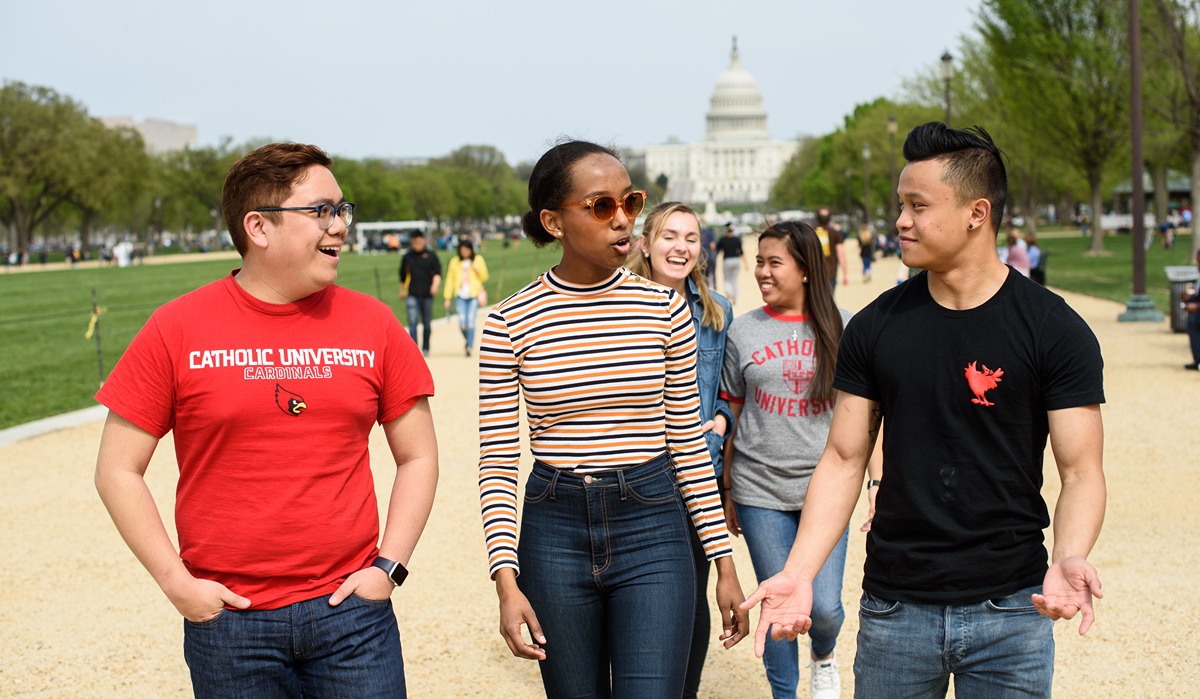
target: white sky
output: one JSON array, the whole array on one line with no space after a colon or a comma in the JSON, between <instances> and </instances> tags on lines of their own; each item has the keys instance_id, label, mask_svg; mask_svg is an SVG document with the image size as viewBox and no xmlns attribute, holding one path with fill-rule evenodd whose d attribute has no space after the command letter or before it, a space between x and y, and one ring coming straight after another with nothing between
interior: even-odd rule
<instances>
[{"instance_id":1,"label":"white sky","mask_svg":"<svg viewBox=\"0 0 1200 699\"><path fill-rule=\"evenodd\" d=\"M4 0L5 31L0 46L0 78L48 86L83 103L93 116L133 115L196 124L201 144L213 144L226 134L238 141L259 137L315 143L335 155L355 157L439 156L467 143L499 146L511 163L535 159L562 133L627 147L659 143L674 135L686 141L701 140L715 78L728 66L731 37L736 33L743 66L757 79L775 139L832 132L855 105L881 96L896 97L903 81L935 67L945 48L957 55L960 37L974 33L976 0L737 0L648 0L637 4L572 2L568 0L344 0L340 3L305 0L153 0Z\"/></svg>"}]
</instances>

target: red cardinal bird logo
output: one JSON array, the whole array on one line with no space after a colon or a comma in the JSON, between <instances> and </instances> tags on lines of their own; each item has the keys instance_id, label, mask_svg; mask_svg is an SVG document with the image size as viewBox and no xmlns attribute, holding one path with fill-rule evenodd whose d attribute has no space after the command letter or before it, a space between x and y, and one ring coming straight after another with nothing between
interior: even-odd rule
<instances>
[{"instance_id":1,"label":"red cardinal bird logo","mask_svg":"<svg viewBox=\"0 0 1200 699\"><path fill-rule=\"evenodd\" d=\"M986 406L995 405L986 399L986 392L995 388L1000 381L1004 373L1002 369L990 370L985 364L981 372L977 368L977 362L971 362L965 369L965 376L970 389L975 396L971 402L975 404Z\"/></svg>"},{"instance_id":2,"label":"red cardinal bird logo","mask_svg":"<svg viewBox=\"0 0 1200 699\"><path fill-rule=\"evenodd\" d=\"M307 407L306 403L300 395L289 391L277 383L275 387L275 396L277 406L285 413L292 416L299 416Z\"/></svg>"}]
</instances>

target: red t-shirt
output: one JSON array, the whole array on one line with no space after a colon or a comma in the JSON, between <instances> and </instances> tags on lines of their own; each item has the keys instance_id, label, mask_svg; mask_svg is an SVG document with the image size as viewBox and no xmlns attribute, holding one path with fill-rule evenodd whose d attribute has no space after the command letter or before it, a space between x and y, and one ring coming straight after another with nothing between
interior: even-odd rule
<instances>
[{"instance_id":1,"label":"red t-shirt","mask_svg":"<svg viewBox=\"0 0 1200 699\"><path fill-rule=\"evenodd\" d=\"M386 304L334 285L293 304L267 304L249 295L229 276L161 306L139 332L96 397L108 408L159 438L172 430L180 473L174 510L181 558L193 576L215 580L251 600L253 609L273 609L333 592L348 575L368 565L377 553L379 518L368 454L368 437L374 422L385 423L403 414L422 397L433 395L432 378L419 352Z\"/></svg>"}]
</instances>

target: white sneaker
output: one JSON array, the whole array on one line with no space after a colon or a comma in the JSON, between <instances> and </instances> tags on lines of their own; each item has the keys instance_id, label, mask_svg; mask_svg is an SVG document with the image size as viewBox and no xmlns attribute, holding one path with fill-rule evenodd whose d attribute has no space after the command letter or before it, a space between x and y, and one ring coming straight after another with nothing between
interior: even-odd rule
<instances>
[{"instance_id":1,"label":"white sneaker","mask_svg":"<svg viewBox=\"0 0 1200 699\"><path fill-rule=\"evenodd\" d=\"M841 695L841 683L836 660L836 655L831 655L828 659L817 661L810 658L810 699L839 699Z\"/></svg>"}]
</instances>

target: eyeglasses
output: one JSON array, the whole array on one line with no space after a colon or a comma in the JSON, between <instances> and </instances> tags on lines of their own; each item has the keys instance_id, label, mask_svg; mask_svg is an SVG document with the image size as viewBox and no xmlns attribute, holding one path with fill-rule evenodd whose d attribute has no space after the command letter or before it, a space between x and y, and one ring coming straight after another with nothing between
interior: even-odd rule
<instances>
[{"instance_id":1,"label":"eyeglasses","mask_svg":"<svg viewBox=\"0 0 1200 699\"><path fill-rule=\"evenodd\" d=\"M620 200L610 195L602 195L583 200L572 204L565 204L559 208L567 206L582 206L589 209L595 220L601 223L606 223L615 218L618 208L623 209L627 217L632 220L640 214L645 205L647 194L646 190L636 190L628 193Z\"/></svg>"},{"instance_id":2,"label":"eyeglasses","mask_svg":"<svg viewBox=\"0 0 1200 699\"><path fill-rule=\"evenodd\" d=\"M313 206L299 207L264 207L253 209L258 212L293 211L316 211L318 226L322 231L332 227L335 213L347 227L352 223L356 206L348 201L336 206L326 203Z\"/></svg>"}]
</instances>

